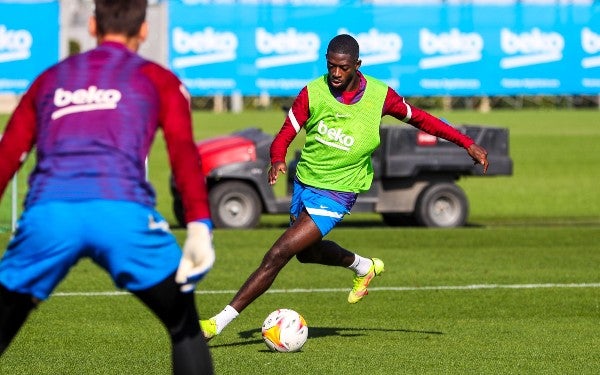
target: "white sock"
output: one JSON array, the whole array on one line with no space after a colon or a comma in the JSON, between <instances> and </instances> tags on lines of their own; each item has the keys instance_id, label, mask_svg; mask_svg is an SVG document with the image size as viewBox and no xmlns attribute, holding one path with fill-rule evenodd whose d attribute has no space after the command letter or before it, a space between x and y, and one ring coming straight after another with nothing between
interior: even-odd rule
<instances>
[{"instance_id":1,"label":"white sock","mask_svg":"<svg viewBox=\"0 0 600 375\"><path fill-rule=\"evenodd\" d=\"M227 305L223 310L214 317L216 324L217 330L217 334L222 333L220 332L240 314L231 306Z\"/></svg>"},{"instance_id":2,"label":"white sock","mask_svg":"<svg viewBox=\"0 0 600 375\"><path fill-rule=\"evenodd\" d=\"M354 261L348 268L352 270L359 276L363 276L367 274L370 268L373 264L373 262L371 259L362 257L357 254L355 254L355 259Z\"/></svg>"}]
</instances>

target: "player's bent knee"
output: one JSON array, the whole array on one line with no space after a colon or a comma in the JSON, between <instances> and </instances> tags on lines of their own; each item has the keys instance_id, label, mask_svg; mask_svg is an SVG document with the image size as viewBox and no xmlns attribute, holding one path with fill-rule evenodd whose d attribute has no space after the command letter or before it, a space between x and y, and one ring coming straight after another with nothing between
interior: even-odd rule
<instances>
[{"instance_id":1,"label":"player's bent knee","mask_svg":"<svg viewBox=\"0 0 600 375\"><path fill-rule=\"evenodd\" d=\"M315 263L320 261L321 255L317 247L315 246L311 246L300 252L301 253L296 254L296 259L301 263Z\"/></svg>"},{"instance_id":2,"label":"player's bent knee","mask_svg":"<svg viewBox=\"0 0 600 375\"><path fill-rule=\"evenodd\" d=\"M313 258L314 258L313 254L309 250L309 252L304 251L296 255L296 259L301 263L310 263L314 262Z\"/></svg>"}]
</instances>

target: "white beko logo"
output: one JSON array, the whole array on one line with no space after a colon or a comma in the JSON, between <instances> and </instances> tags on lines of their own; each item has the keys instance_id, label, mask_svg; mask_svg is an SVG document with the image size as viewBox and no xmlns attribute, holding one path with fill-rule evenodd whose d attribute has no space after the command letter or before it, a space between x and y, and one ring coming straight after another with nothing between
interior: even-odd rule
<instances>
[{"instance_id":1,"label":"white beko logo","mask_svg":"<svg viewBox=\"0 0 600 375\"><path fill-rule=\"evenodd\" d=\"M289 28L284 32L272 34L263 28L257 28L255 34L255 44L258 52L264 56L256 59L255 64L257 68L267 68L304 63L314 62L318 60L318 54L320 46L320 39L316 33L311 32L303 33L299 32L294 28Z\"/></svg>"},{"instance_id":2,"label":"white beko logo","mask_svg":"<svg viewBox=\"0 0 600 375\"><path fill-rule=\"evenodd\" d=\"M591 68L600 67L600 34L595 33L589 28L586 27L581 30L581 44L583 49L587 54L596 56L590 56L582 59L581 64L583 68Z\"/></svg>"},{"instance_id":3,"label":"white beko logo","mask_svg":"<svg viewBox=\"0 0 600 375\"><path fill-rule=\"evenodd\" d=\"M503 28L500 34L502 51L510 56L502 58L499 65L504 69L508 69L559 61L562 59L565 42L563 36L556 32L543 32L538 28L534 28L529 32L525 32L518 34L514 33L509 29Z\"/></svg>"},{"instance_id":4,"label":"white beko logo","mask_svg":"<svg viewBox=\"0 0 600 375\"><path fill-rule=\"evenodd\" d=\"M54 105L59 108L52 113L51 118L55 120L61 117L69 114L93 111L98 110L115 109L122 96L121 92L115 89L99 89L95 86L90 86L86 89L80 89L73 91L69 91L62 88L56 89L54 96Z\"/></svg>"},{"instance_id":5,"label":"white beko logo","mask_svg":"<svg viewBox=\"0 0 600 375\"><path fill-rule=\"evenodd\" d=\"M31 47L33 43L33 39L32 34L28 31L23 29L17 30L8 30L5 25L0 25L0 63L12 61L24 60L29 58L31 55Z\"/></svg>"},{"instance_id":6,"label":"white beko logo","mask_svg":"<svg viewBox=\"0 0 600 375\"><path fill-rule=\"evenodd\" d=\"M427 55L434 55L431 57L426 57L421 59L418 66L422 69L431 69L473 62L479 61L482 57L481 53L484 46L484 41L480 34L474 32L464 33L456 28L452 28L449 32L445 33L436 34L425 28L419 30L419 44L421 52Z\"/></svg>"},{"instance_id":7,"label":"white beko logo","mask_svg":"<svg viewBox=\"0 0 600 375\"><path fill-rule=\"evenodd\" d=\"M341 150L348 151L355 141L354 137L347 135L343 133L341 128L329 128L322 119L317 126L317 130L320 135L315 136L316 141L331 147L337 148Z\"/></svg>"},{"instance_id":8,"label":"white beko logo","mask_svg":"<svg viewBox=\"0 0 600 375\"><path fill-rule=\"evenodd\" d=\"M172 58L172 66L175 68L180 68L226 62L235 60L238 43L238 37L232 32L219 32L209 26L200 31L190 33L184 30L180 27L175 27L172 32L173 48L177 53L182 55L191 54L191 55Z\"/></svg>"},{"instance_id":9,"label":"white beko logo","mask_svg":"<svg viewBox=\"0 0 600 375\"><path fill-rule=\"evenodd\" d=\"M368 66L373 65L397 62L401 59L401 51L403 44L401 37L395 33L384 33L372 27L367 33L352 34L346 29L338 29L338 34L350 34L359 42L361 59L363 64Z\"/></svg>"}]
</instances>

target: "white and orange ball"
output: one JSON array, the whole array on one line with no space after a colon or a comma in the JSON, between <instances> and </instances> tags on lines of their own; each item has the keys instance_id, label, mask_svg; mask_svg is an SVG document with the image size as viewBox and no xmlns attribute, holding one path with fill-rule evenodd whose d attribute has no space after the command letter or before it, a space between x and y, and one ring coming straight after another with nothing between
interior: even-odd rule
<instances>
[{"instance_id":1,"label":"white and orange ball","mask_svg":"<svg viewBox=\"0 0 600 375\"><path fill-rule=\"evenodd\" d=\"M269 314L262 325L262 336L265 343L272 351L283 352L295 352L300 350L306 342L308 337L308 327L306 321L300 314L293 310L289 309L278 309Z\"/></svg>"}]
</instances>

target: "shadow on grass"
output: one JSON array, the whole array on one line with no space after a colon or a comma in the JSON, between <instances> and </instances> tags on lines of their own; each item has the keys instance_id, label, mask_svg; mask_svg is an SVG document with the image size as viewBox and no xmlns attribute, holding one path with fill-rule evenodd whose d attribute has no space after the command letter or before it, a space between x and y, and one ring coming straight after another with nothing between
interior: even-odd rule
<instances>
[{"instance_id":1,"label":"shadow on grass","mask_svg":"<svg viewBox=\"0 0 600 375\"><path fill-rule=\"evenodd\" d=\"M344 220L337 225L338 228L387 228L392 229L415 228L427 229L425 227L418 224L414 218L410 217L400 217L395 219L391 222L385 222L379 214L373 214L358 213L345 216ZM289 225L289 218L285 215L263 215L258 226L259 229L274 229L278 228L285 230ZM469 221L463 226L468 227L485 227L484 224L472 222Z\"/></svg>"},{"instance_id":2,"label":"shadow on grass","mask_svg":"<svg viewBox=\"0 0 600 375\"><path fill-rule=\"evenodd\" d=\"M479 228L517 227L521 228L525 226L546 228L559 227L600 227L600 217L560 217L556 218L552 218L511 218L487 219L482 222L467 222L464 226L450 229L459 229L464 228L468 229ZM429 228L413 223L409 224L393 225L386 225L383 221L364 219L346 219L336 226L336 228L376 228L399 229L421 229L425 230ZM259 229L271 229L278 228L285 230L289 225L283 222L279 223L268 222L259 224ZM433 229L443 229L441 228L430 228Z\"/></svg>"},{"instance_id":3,"label":"shadow on grass","mask_svg":"<svg viewBox=\"0 0 600 375\"><path fill-rule=\"evenodd\" d=\"M339 337L355 337L367 335L367 332L387 332L385 333L395 332L412 334L435 335L442 335L445 333L438 331L412 330L408 329L369 328L358 328L354 327L350 328L346 327L309 327L309 339L334 336ZM250 330L239 332L238 335L242 341L233 342L225 344L210 345L211 348L227 347L249 345L263 343L260 329L254 329Z\"/></svg>"},{"instance_id":4,"label":"shadow on grass","mask_svg":"<svg viewBox=\"0 0 600 375\"><path fill-rule=\"evenodd\" d=\"M358 220L347 221L343 221L336 226L336 228L377 228L400 229L427 229L426 227L416 224L408 224L398 225L394 226L388 225L381 221ZM278 228L285 230L289 225L286 223L261 223L258 228L261 229L274 229ZM464 225L465 228L483 228L487 226L483 224L469 222Z\"/></svg>"}]
</instances>

